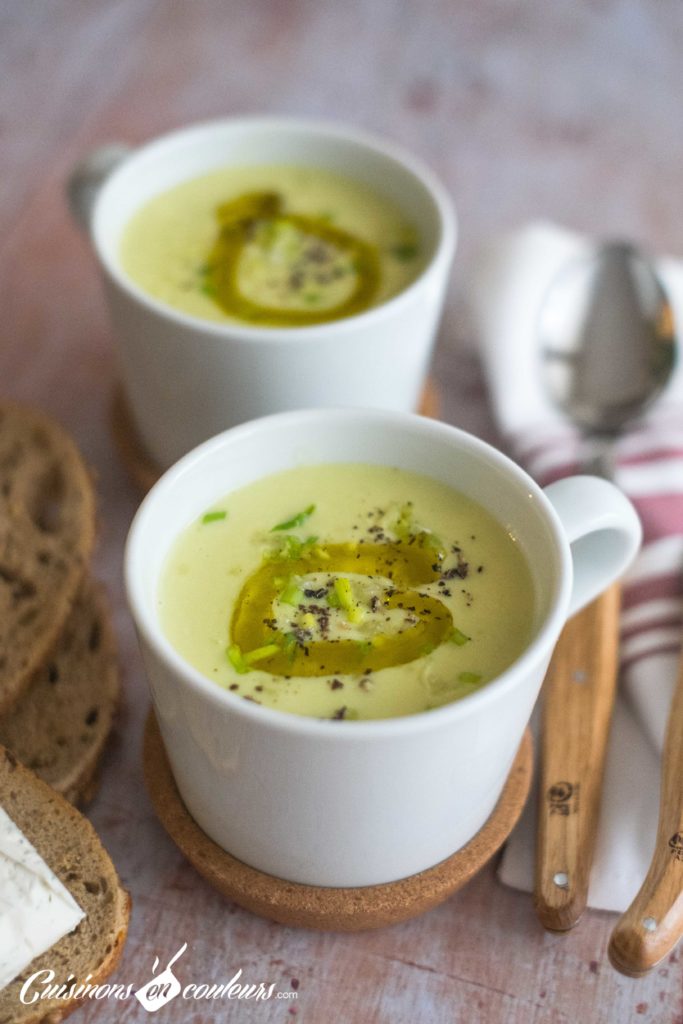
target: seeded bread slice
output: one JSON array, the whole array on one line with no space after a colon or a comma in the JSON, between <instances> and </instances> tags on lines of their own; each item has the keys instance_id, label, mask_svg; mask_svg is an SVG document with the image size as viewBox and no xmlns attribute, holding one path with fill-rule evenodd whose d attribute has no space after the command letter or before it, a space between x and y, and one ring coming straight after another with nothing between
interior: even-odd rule
<instances>
[{"instance_id":1,"label":"seeded bread slice","mask_svg":"<svg viewBox=\"0 0 683 1024\"><path fill-rule=\"evenodd\" d=\"M89 984L102 984L118 963L126 937L130 910L130 898L122 886L112 863L90 822L48 785L17 762L12 754L0 747L0 804L72 895L86 915L74 931L31 962L21 975L0 991L0 1024L57 1024L79 1005L79 1000L46 999L27 1006L20 1001L19 995L25 980L38 970L55 971L54 985L65 984L71 975L83 983L90 974Z\"/></svg>"},{"instance_id":2,"label":"seeded bread slice","mask_svg":"<svg viewBox=\"0 0 683 1024\"><path fill-rule=\"evenodd\" d=\"M0 405L0 715L14 703L32 676L49 655L65 623L82 580L95 537L95 497L88 471L73 441L59 425L37 410L2 401Z\"/></svg>"},{"instance_id":3,"label":"seeded bread slice","mask_svg":"<svg viewBox=\"0 0 683 1024\"><path fill-rule=\"evenodd\" d=\"M97 768L112 726L119 697L119 677L115 645L105 598L101 587L86 576L52 656L34 675L28 687L7 713L0 718L0 743L12 752L21 762L73 803L82 804L92 798L96 789Z\"/></svg>"}]
</instances>

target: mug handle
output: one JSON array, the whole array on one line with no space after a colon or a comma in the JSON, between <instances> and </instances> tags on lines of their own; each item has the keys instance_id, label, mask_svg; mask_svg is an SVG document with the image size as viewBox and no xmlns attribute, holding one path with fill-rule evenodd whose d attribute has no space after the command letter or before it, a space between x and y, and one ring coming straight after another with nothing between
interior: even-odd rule
<instances>
[{"instance_id":1,"label":"mug handle","mask_svg":"<svg viewBox=\"0 0 683 1024\"><path fill-rule=\"evenodd\" d=\"M130 155L132 148L122 143L107 143L95 149L76 165L69 176L66 186L66 195L71 212L78 225L86 231L90 231L92 213L97 196L102 186L114 169Z\"/></svg>"},{"instance_id":2,"label":"mug handle","mask_svg":"<svg viewBox=\"0 0 683 1024\"><path fill-rule=\"evenodd\" d=\"M558 516L571 548L574 575L568 613L570 617L589 603L624 573L634 559L642 541L642 528L637 513L628 498L613 484L601 478L589 476L573 476L551 484L543 490Z\"/></svg>"}]
</instances>

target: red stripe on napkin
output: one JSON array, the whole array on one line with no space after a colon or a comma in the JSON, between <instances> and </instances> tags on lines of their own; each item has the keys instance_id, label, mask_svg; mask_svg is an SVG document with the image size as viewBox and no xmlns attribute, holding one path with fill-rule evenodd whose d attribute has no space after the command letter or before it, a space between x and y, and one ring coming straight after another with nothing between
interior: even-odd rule
<instances>
[{"instance_id":1,"label":"red stripe on napkin","mask_svg":"<svg viewBox=\"0 0 683 1024\"><path fill-rule=\"evenodd\" d=\"M643 524L643 551L623 588L623 611L634 609L656 600L670 600L683 596L683 547L677 564L664 565L638 579L639 561L646 561L648 546L669 537L683 536L683 477L680 493L670 493L664 481L662 493L629 495ZM683 445L679 442L683 432L683 421L680 410L673 411L670 407L645 424L623 436L614 446L617 482L622 468L630 471L634 479L639 469L658 464L662 467L683 461ZM542 486L583 471L581 454L589 455L589 447L575 431L568 428L563 435L555 427L544 436L541 427L532 433L528 431L510 439L510 449ZM642 640L643 649L622 656L622 669L630 669L635 664L654 655L679 652L680 644L671 642L671 629L683 632L683 602L680 613L670 609L655 619L648 618L642 623L632 623L621 632L624 639L652 635L652 645ZM659 639L656 634L663 630L667 632Z\"/></svg>"},{"instance_id":2,"label":"red stripe on napkin","mask_svg":"<svg viewBox=\"0 0 683 1024\"><path fill-rule=\"evenodd\" d=\"M626 583L623 588L622 601L622 606L624 610L656 600L677 597L681 594L680 579L680 571L653 575L632 583Z\"/></svg>"},{"instance_id":3,"label":"red stripe on napkin","mask_svg":"<svg viewBox=\"0 0 683 1024\"><path fill-rule=\"evenodd\" d=\"M649 495L645 497L631 497L643 525L644 539L644 545L669 536L678 536L683 535L683 493L672 494ZM669 567L674 571L683 572L683 565Z\"/></svg>"}]
</instances>

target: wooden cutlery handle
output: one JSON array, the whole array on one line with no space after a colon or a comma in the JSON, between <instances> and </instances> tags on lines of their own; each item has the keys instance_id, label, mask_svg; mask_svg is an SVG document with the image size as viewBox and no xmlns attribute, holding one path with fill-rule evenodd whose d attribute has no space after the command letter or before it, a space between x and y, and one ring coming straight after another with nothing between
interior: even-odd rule
<instances>
[{"instance_id":1,"label":"wooden cutlery handle","mask_svg":"<svg viewBox=\"0 0 683 1024\"><path fill-rule=\"evenodd\" d=\"M682 660L669 716L662 761L659 820L655 848L649 870L635 899L617 923L611 937L608 952L613 966L622 973L635 977L645 974L671 951L683 934L683 664Z\"/></svg>"},{"instance_id":2,"label":"wooden cutlery handle","mask_svg":"<svg viewBox=\"0 0 683 1024\"><path fill-rule=\"evenodd\" d=\"M543 692L540 789L534 902L541 923L548 929L563 931L572 928L577 922L586 905L590 870L597 828L604 761L618 673L620 589L616 583L567 622L556 646L544 684Z\"/></svg>"}]
</instances>

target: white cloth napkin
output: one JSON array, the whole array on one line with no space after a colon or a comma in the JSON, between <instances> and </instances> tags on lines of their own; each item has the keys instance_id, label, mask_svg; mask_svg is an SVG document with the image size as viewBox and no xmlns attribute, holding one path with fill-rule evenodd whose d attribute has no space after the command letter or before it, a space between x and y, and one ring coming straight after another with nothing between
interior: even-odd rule
<instances>
[{"instance_id":1,"label":"white cloth napkin","mask_svg":"<svg viewBox=\"0 0 683 1024\"><path fill-rule=\"evenodd\" d=\"M588 900L590 906L623 912L642 884L654 846L658 813L659 763L667 715L678 668L683 630L683 362L680 358L667 389L646 419L621 437L615 446L616 482L635 503L644 526L644 548L624 582L620 684L608 749L600 821ZM542 384L537 337L537 314L549 283L568 261L589 253L593 242L549 223L534 223L491 244L478 257L466 292L497 421L512 454L542 484L579 470L586 450L580 436L550 402ZM502 882L518 888L532 890L535 836L536 794L532 794L523 817L508 843L498 872ZM656 264L672 304L683 345L683 264L664 258Z\"/></svg>"}]
</instances>

